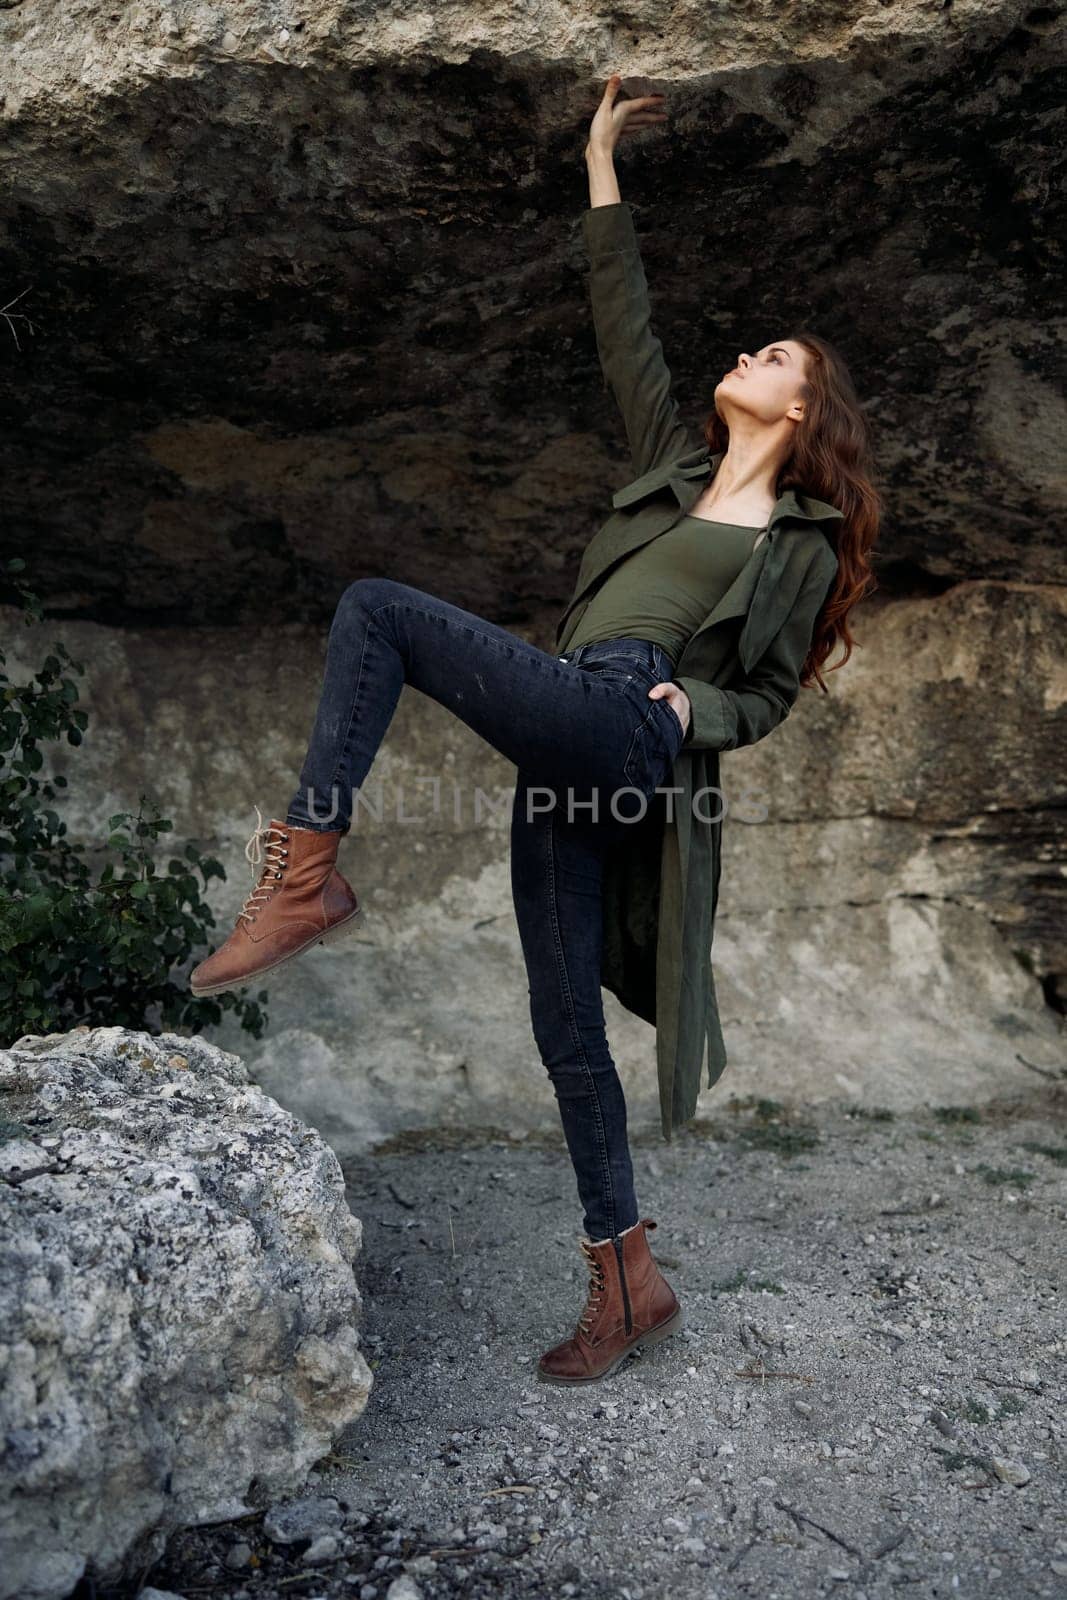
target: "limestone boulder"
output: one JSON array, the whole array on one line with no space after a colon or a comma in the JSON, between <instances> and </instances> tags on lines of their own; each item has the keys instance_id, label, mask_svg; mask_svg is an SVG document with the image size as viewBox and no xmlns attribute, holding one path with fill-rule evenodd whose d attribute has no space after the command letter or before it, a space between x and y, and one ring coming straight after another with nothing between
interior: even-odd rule
<instances>
[{"instance_id":1,"label":"limestone boulder","mask_svg":"<svg viewBox=\"0 0 1067 1600\"><path fill-rule=\"evenodd\" d=\"M354 1272L363 1230L347 1207L339 1162L324 1141L251 1082L242 1059L197 1039L103 1027L21 1039L0 1054L0 1570L3 1600L60 1600L84 1574L107 1583L158 1551L170 1530L238 1515L302 1485L309 1467L365 1408L373 1377L358 1347L361 1300Z\"/></svg>"}]
</instances>

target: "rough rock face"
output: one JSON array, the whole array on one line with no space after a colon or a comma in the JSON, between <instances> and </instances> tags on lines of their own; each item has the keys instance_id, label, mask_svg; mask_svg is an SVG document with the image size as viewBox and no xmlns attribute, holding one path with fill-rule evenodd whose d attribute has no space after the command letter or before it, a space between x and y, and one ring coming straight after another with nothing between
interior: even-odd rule
<instances>
[{"instance_id":1,"label":"rough rock face","mask_svg":"<svg viewBox=\"0 0 1067 1600\"><path fill-rule=\"evenodd\" d=\"M428 587L505 623L554 615L568 595L577 556L627 467L597 367L577 224L588 199L580 150L607 71L647 73L669 92L671 126L642 133L620 158L624 195L636 205L660 330L689 420L699 422L735 353L805 322L836 341L849 359L876 431L888 505L883 578L934 590L961 578L1059 578L1064 403L1055 381L1063 311L1062 188L1055 183L1065 32L1061 8L998 0L927 6L912 0L680 9L638 3L621 22L575 7L379 6L360 0L109 3L99 0L28 0L0 9L0 288L41 325L19 353L2 323L11 412L0 435L9 541L29 556L34 578L57 611L121 622L324 620L346 578L380 572Z\"/></svg>"},{"instance_id":2,"label":"rough rock face","mask_svg":"<svg viewBox=\"0 0 1067 1600\"><path fill-rule=\"evenodd\" d=\"M339 1165L323 1141L250 1083L241 1059L196 1039L102 1028L24 1039L0 1055L0 1516L0 1596L65 1597L84 1571L106 1582L178 1527L225 1518L303 1484L308 1467L363 1410L373 1380L356 1341L361 1303L352 1265L361 1245L361 1226L347 1208Z\"/></svg>"},{"instance_id":3,"label":"rough rock face","mask_svg":"<svg viewBox=\"0 0 1067 1600\"><path fill-rule=\"evenodd\" d=\"M548 647L584 546L629 471L621 426L599 373L578 225L589 198L580 151L606 73L644 73L669 94L670 125L640 134L619 153L622 194L635 205L656 318L686 420L697 426L736 353L805 325L834 340L849 362L872 424L885 511L877 594L852 617L861 648L766 746L723 758L739 799L749 777L772 796L763 826L729 822L715 965L732 1063L723 1090L911 1104L918 1095L984 1096L1050 1064L1067 992L1062 756L1067 688L1063 671L1062 185L1056 184L1067 12L1018 0L819 0L819 4L596 8L370 5L364 0L131 3L27 0L0 10L0 283L41 326L17 351L3 321L5 544L20 552L69 645L91 665L85 698L93 717L66 813L82 838L148 783L184 834L197 834L231 870L217 913L231 918L247 888L242 848L258 800L268 813L291 793L315 707L326 627L347 581L380 573L429 589ZM359 942L274 977L269 1038L248 1056L270 1090L344 1144L435 1121L559 1122L533 1043L508 887L506 823L452 819L448 783L502 791L515 774L444 713L407 692L373 776L386 784L444 776L445 812L415 827L363 823L345 853L370 914ZM605 998L612 1042L637 1121L654 1106L650 1031Z\"/></svg>"},{"instance_id":4,"label":"rough rock face","mask_svg":"<svg viewBox=\"0 0 1067 1600\"><path fill-rule=\"evenodd\" d=\"M701 1105L711 1115L721 1095L754 1093L801 1103L843 1096L862 1105L978 1104L1064 1070L1062 1019L1044 995L1066 969L1059 752L1067 739L1067 675L1055 640L1064 627L1062 588L971 582L936 598L871 602L852 664L829 679L831 693L805 692L784 727L756 747L723 755L725 860L714 961L730 1059L726 1075ZM406 688L339 860L365 904L362 932L347 944L315 950L269 975L269 1030L255 1041L228 1018L210 1037L244 1057L257 1083L347 1154L414 1127L559 1128L558 1110L531 1032L526 979L510 895L508 825L515 770L441 706ZM324 640L312 627L241 629L239 669L217 693L232 635L225 630L116 630L88 621L48 626L88 668L82 694L92 712L84 746L59 762L72 779L67 818L73 837L86 838L148 779L177 828L223 859L230 876L212 895L222 938L253 882L243 849L260 805L265 819L286 803L313 712ZM653 1030L604 993L608 1030L635 1128L659 1129ZM9 629L20 652L33 635Z\"/></svg>"}]
</instances>

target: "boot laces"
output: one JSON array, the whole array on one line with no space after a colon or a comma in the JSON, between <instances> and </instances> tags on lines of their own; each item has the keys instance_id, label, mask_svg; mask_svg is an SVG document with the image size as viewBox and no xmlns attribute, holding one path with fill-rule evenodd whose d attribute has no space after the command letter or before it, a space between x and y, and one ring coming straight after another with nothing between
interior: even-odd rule
<instances>
[{"instance_id":1,"label":"boot laces","mask_svg":"<svg viewBox=\"0 0 1067 1600\"><path fill-rule=\"evenodd\" d=\"M590 1282L587 1301L578 1324L580 1330L588 1334L602 1307L606 1287L602 1262L595 1255L585 1241L580 1241L581 1248L590 1270Z\"/></svg>"},{"instance_id":2,"label":"boot laces","mask_svg":"<svg viewBox=\"0 0 1067 1600\"><path fill-rule=\"evenodd\" d=\"M253 921L256 912L267 903L277 882L281 879L287 860L287 851L283 846L288 841L288 834L270 825L263 826L261 809L256 805L258 824L246 842L245 855L251 866L254 886L246 898L238 917ZM261 869L257 882L257 867Z\"/></svg>"}]
</instances>

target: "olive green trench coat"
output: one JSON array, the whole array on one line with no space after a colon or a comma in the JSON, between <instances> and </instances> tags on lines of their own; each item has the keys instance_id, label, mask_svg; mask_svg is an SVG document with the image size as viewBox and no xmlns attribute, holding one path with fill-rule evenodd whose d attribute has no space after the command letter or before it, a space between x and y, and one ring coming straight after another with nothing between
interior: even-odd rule
<instances>
[{"instance_id":1,"label":"olive green trench coat","mask_svg":"<svg viewBox=\"0 0 1067 1600\"><path fill-rule=\"evenodd\" d=\"M721 868L720 752L757 742L779 725L791 711L818 614L836 579L837 555L825 527L844 513L795 489L779 497L764 534L733 584L689 640L675 668L675 680L692 702L691 722L668 783L654 796L642 821L627 825L604 865L602 984L629 1010L655 1026L662 1133L665 1139L695 1115L706 1046L708 1087L722 1075L727 1059L718 1014L711 954ZM646 281L629 203L590 208L582 217L597 347L606 384L617 398L636 476L612 496L613 511L584 551L574 593L557 626L556 649L563 654L595 589L622 558L668 529L693 506L722 460L681 422L660 342L652 332Z\"/></svg>"}]
</instances>

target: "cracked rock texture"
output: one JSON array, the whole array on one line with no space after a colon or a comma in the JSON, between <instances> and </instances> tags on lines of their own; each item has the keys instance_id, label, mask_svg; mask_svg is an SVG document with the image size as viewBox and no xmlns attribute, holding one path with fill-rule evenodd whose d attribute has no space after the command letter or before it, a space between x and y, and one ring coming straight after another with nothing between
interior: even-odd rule
<instances>
[{"instance_id":1,"label":"cracked rock texture","mask_svg":"<svg viewBox=\"0 0 1067 1600\"><path fill-rule=\"evenodd\" d=\"M635 206L656 317L686 421L698 426L736 353L804 324L835 340L850 363L872 425L886 510L875 595L853 617L861 649L765 746L725 756L726 856L715 956L733 1089L894 1103L977 1097L1061 1068L1064 994L1064 503L1062 85L1066 36L1062 8L1005 1L638 6L624 16L562 6L146 3L24 2L0 8L0 286L40 326L3 325L5 548L23 554L57 632L91 666L83 697L92 719L65 815L83 838L145 786L230 869L217 905L221 928L248 888L242 845L256 817L286 804L306 745L333 606L353 577L383 574L442 595L548 648L584 547L628 473L622 430L599 374L580 241L585 130L607 72L644 73L669 95L670 125L642 133L620 153L621 191ZM344 1147L427 1122L555 1123L556 1107L533 1045L508 884L506 806L514 771L439 708L406 691L375 768L392 813L361 821L344 851L368 915L360 941L280 972L270 985L272 1030L259 1047L223 1026L269 1090ZM610 1034L636 1120L655 1117L651 1030L606 998ZM494 815L472 818L476 784L501 802ZM436 812L415 780L444 783ZM399 787L419 823L394 820Z\"/></svg>"},{"instance_id":2,"label":"cracked rock texture","mask_svg":"<svg viewBox=\"0 0 1067 1600\"><path fill-rule=\"evenodd\" d=\"M113 1027L23 1038L0 1054L0 1562L0 1596L61 1600L85 1573L97 1582L115 1580L159 1552L171 1531L240 1515L293 1488L364 1409L373 1380L357 1343L361 1301L353 1270L363 1231L346 1204L341 1169L328 1147L251 1082L242 1061L201 1040Z\"/></svg>"},{"instance_id":3,"label":"cracked rock texture","mask_svg":"<svg viewBox=\"0 0 1067 1600\"><path fill-rule=\"evenodd\" d=\"M11 530L58 610L117 622L325 620L346 577L379 571L433 587L500 620L545 620L567 599L575 561L625 469L598 372L577 224L588 199L580 150L607 71L648 73L669 94L670 130L648 130L620 156L623 190L637 209L659 326L689 420L700 420L735 353L801 317L841 344L877 431L888 496L887 566L943 584L967 577L1059 581L1065 489L1062 441L1063 196L1055 181L1065 33L1061 9L1001 0L803 5L636 6L625 20L574 8L342 3L38 0L0 10L1 284L42 327L19 355L5 329L5 377L18 404L0 439Z\"/></svg>"}]
</instances>

